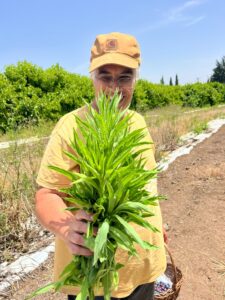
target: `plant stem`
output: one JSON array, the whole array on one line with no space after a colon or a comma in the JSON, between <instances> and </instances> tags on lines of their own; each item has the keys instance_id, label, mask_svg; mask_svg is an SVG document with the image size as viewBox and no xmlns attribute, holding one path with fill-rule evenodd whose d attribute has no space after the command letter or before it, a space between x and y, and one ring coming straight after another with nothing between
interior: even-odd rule
<instances>
[{"instance_id":1,"label":"plant stem","mask_svg":"<svg viewBox=\"0 0 225 300\"><path fill-rule=\"evenodd\" d=\"M94 300L95 298L94 292L93 288L89 288L88 292L89 290L89 300Z\"/></svg>"}]
</instances>

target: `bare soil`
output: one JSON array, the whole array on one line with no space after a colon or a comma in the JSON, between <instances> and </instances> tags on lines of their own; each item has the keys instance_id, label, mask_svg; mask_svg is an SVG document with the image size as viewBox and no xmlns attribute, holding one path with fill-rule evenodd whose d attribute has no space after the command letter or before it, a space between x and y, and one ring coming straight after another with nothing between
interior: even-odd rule
<instances>
[{"instance_id":1,"label":"bare soil","mask_svg":"<svg viewBox=\"0 0 225 300\"><path fill-rule=\"evenodd\" d=\"M159 192L167 196L168 200L161 204L164 223L168 223L169 246L173 254L176 264L183 271L184 280L178 300L216 300L225 299L225 275L222 277L217 270L218 266L214 261L225 263L225 125L218 132L195 147L189 155L182 156L169 166L167 171L161 173L159 180Z\"/></svg>"},{"instance_id":2,"label":"bare soil","mask_svg":"<svg viewBox=\"0 0 225 300\"><path fill-rule=\"evenodd\" d=\"M167 171L160 174L159 179L159 192L167 196L168 200L161 203L164 222L167 226L169 239L169 246L176 264L182 271L184 280L178 300L220 300L225 299L225 277L218 273L219 262L225 263L225 125L220 130L208 139L195 147L190 154L181 157L171 164ZM48 262L17 284L9 291L5 297L0 295L0 299L23 300L27 294L39 287L51 281L52 267L52 256ZM66 299L65 295L59 294L47 294L34 298L40 300L59 300Z\"/></svg>"}]
</instances>

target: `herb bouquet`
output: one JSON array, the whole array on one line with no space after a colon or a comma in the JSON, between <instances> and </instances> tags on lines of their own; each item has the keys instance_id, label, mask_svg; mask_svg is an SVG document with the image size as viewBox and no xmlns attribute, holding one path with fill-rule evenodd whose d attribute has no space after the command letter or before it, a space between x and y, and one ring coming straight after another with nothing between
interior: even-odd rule
<instances>
[{"instance_id":1,"label":"herb bouquet","mask_svg":"<svg viewBox=\"0 0 225 300\"><path fill-rule=\"evenodd\" d=\"M145 161L140 155L148 148L150 143L143 141L145 135L143 128L131 131L129 127L132 116L127 109L121 111L118 106L122 96L117 93L110 99L102 93L97 100L98 110L93 109L90 104L85 120L75 117L77 125L84 139L81 139L75 130L71 146L75 154L65 152L68 157L80 165L80 173L75 173L53 166L49 167L71 179L71 186L61 190L69 196L64 199L72 203L75 207L68 207L69 210L83 209L94 215L94 221L88 224L88 231L85 237L86 247L93 251L93 256L89 257L74 255L70 264L66 266L58 281L37 290L30 297L46 292L53 288L57 291L63 286L68 285L81 287L80 292L76 299L79 300L94 299L94 292L96 288L103 287L105 300L109 300L111 291L117 287L119 281L118 271L123 265L115 262L115 254L118 247L124 249L131 256L139 256L135 248L135 243L148 250L155 249L154 245L142 240L130 224L132 222L155 232L157 229L148 222L145 218L153 215L149 205L157 205L158 196L151 196L145 188L149 181L156 176L158 170L148 170L144 169ZM99 227L96 237L93 233L93 226Z\"/></svg>"}]
</instances>

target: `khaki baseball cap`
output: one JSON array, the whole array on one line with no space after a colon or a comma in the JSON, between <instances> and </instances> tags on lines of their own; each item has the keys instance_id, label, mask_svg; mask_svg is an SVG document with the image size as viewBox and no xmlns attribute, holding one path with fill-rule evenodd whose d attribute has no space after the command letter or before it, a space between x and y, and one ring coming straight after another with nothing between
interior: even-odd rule
<instances>
[{"instance_id":1,"label":"khaki baseball cap","mask_svg":"<svg viewBox=\"0 0 225 300\"><path fill-rule=\"evenodd\" d=\"M130 35L117 32L114 32L106 34L101 34L97 36L91 50L91 54L89 71L91 72L96 69L104 65L109 64L115 64L123 66L134 69L138 68L140 64L140 49L138 43L134 37Z\"/></svg>"}]
</instances>

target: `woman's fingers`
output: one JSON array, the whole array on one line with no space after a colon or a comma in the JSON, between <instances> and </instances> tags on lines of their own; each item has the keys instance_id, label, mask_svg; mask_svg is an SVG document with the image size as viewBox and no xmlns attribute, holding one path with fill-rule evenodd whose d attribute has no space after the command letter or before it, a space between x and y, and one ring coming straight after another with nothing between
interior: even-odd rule
<instances>
[{"instance_id":1,"label":"woman's fingers","mask_svg":"<svg viewBox=\"0 0 225 300\"><path fill-rule=\"evenodd\" d=\"M78 210L80 211L77 211L74 217L74 221L70 223L70 227L68 232L67 241L68 246L72 254L77 255L89 256L93 255L93 252L89 250L89 249L85 247L85 240L83 235L87 233L88 223L86 222L90 222L94 221L92 215L83 210ZM96 235L98 229L94 226L93 231L94 235Z\"/></svg>"},{"instance_id":2,"label":"woman's fingers","mask_svg":"<svg viewBox=\"0 0 225 300\"><path fill-rule=\"evenodd\" d=\"M79 221L74 221L76 222L72 222L70 226L70 229L72 232L85 233L86 235L87 231L87 222Z\"/></svg>"},{"instance_id":3,"label":"woman's fingers","mask_svg":"<svg viewBox=\"0 0 225 300\"><path fill-rule=\"evenodd\" d=\"M86 211L82 210L78 210L75 215L75 219L78 220L82 220L91 221L89 222L93 221L93 217L92 215L87 213Z\"/></svg>"},{"instance_id":4,"label":"woman's fingers","mask_svg":"<svg viewBox=\"0 0 225 300\"><path fill-rule=\"evenodd\" d=\"M71 232L69 235L68 239L70 240L68 241L74 244L76 244L80 246L84 246L85 240L84 242L84 237L80 234L75 232Z\"/></svg>"},{"instance_id":5,"label":"woman's fingers","mask_svg":"<svg viewBox=\"0 0 225 300\"><path fill-rule=\"evenodd\" d=\"M91 256L93 255L93 252L92 252L88 249L73 243L69 242L69 248L72 254L76 255Z\"/></svg>"}]
</instances>

